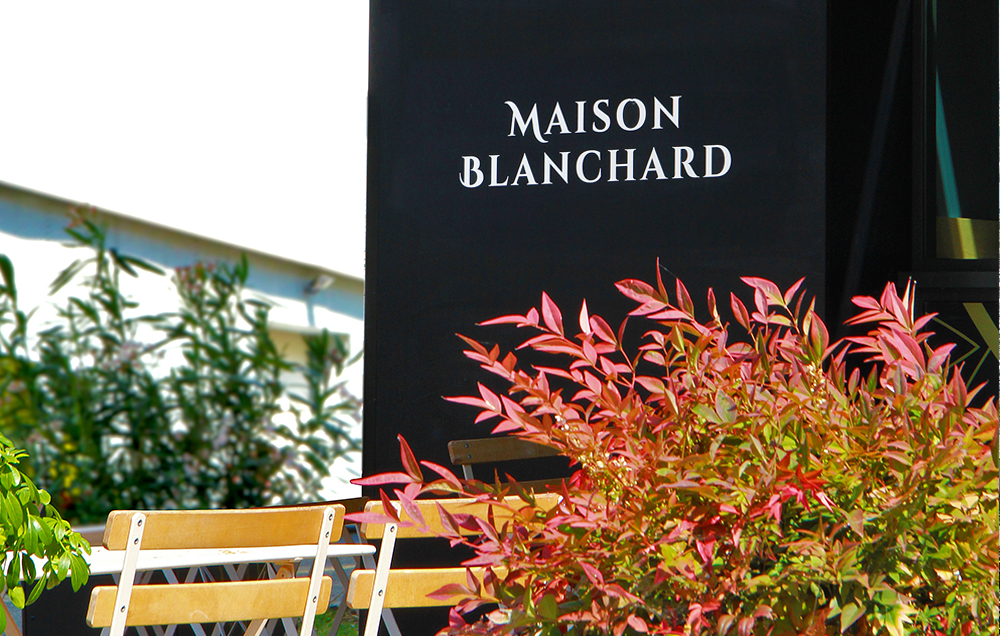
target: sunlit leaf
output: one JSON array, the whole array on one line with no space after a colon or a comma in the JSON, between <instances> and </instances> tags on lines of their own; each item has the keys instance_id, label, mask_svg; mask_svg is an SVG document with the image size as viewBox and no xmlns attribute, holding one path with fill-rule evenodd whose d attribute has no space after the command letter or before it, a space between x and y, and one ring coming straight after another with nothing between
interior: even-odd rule
<instances>
[{"instance_id":1,"label":"sunlit leaf","mask_svg":"<svg viewBox=\"0 0 1000 636\"><path fill-rule=\"evenodd\" d=\"M865 614L865 608L851 601L842 607L840 617L840 630L842 634L859 619Z\"/></svg>"}]
</instances>

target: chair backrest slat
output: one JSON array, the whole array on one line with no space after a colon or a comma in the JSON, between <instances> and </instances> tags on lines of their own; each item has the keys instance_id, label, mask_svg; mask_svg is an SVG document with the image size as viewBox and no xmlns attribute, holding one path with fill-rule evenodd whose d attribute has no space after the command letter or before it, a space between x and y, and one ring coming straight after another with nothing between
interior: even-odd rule
<instances>
[{"instance_id":1,"label":"chair backrest slat","mask_svg":"<svg viewBox=\"0 0 1000 636\"><path fill-rule=\"evenodd\" d=\"M427 526L427 530L411 526L399 526L397 535L398 539L409 538L432 537L442 533L445 528L439 512L439 506L452 515L465 514L487 519L491 509L497 527L512 519L514 513L507 508L482 502L470 498L464 499L419 500L415 502L421 513ZM386 525L375 523L366 523L361 526L361 535L367 539L381 539ZM556 506L559 500L559 495L552 493L535 494L536 503L547 510ZM385 510L381 501L370 501L366 506L366 512L382 514ZM505 504L516 510L526 505L518 496L505 497ZM409 521L409 516L404 512L400 512L401 519ZM472 535L480 532L463 530L463 534Z\"/></svg>"},{"instance_id":2,"label":"chair backrest slat","mask_svg":"<svg viewBox=\"0 0 1000 636\"><path fill-rule=\"evenodd\" d=\"M448 447L450 458L453 465L468 465L498 462L554 456L560 454L557 449L541 444L514 437L490 437L492 438L457 440L449 442Z\"/></svg>"},{"instance_id":3,"label":"chair backrest slat","mask_svg":"<svg viewBox=\"0 0 1000 636\"><path fill-rule=\"evenodd\" d=\"M315 520L318 513L315 506L235 510L159 511L145 511L146 520L141 549L243 548L308 544L317 542ZM122 550L126 547L130 523L135 511L115 511L110 514L106 525L103 544L108 550ZM343 526L343 512L337 516L331 535L333 541L339 540Z\"/></svg>"},{"instance_id":4,"label":"chair backrest slat","mask_svg":"<svg viewBox=\"0 0 1000 636\"><path fill-rule=\"evenodd\" d=\"M185 585L138 585L133 588L126 626L134 626L225 622L302 616L306 609L306 597L310 581L308 577L280 580L200 583ZM94 627L110 627L114 612L117 587L103 586L95 589L87 617L88 624ZM331 577L323 577L317 612L325 612L329 604L332 582Z\"/></svg>"},{"instance_id":5,"label":"chair backrest slat","mask_svg":"<svg viewBox=\"0 0 1000 636\"><path fill-rule=\"evenodd\" d=\"M456 604L456 599L427 597L432 593L449 584L467 585L467 568L448 568L418 569L394 569L389 572L383 606L387 608L452 606ZM373 570L356 570L352 573L347 600L348 606L353 609L367 609L370 605L375 576ZM477 580L482 581L485 574L485 568L470 568ZM506 576L506 571L494 567L494 572L501 577Z\"/></svg>"}]
</instances>

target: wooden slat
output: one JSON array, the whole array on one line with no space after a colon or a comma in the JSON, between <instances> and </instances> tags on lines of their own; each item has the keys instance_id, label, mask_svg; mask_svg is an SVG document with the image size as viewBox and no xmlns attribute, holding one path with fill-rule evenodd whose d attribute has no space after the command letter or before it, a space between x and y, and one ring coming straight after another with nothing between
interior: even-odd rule
<instances>
[{"instance_id":1,"label":"wooden slat","mask_svg":"<svg viewBox=\"0 0 1000 636\"><path fill-rule=\"evenodd\" d=\"M370 497L360 497L355 498L318 502L312 502L305 504L295 504L271 506L267 508L284 509L295 507L302 508L313 508L342 505L346 514L362 512ZM104 535L106 531L106 524L94 524L72 528L93 545L102 544ZM335 543L339 538L339 532L338 536L333 539Z\"/></svg>"},{"instance_id":2,"label":"wooden slat","mask_svg":"<svg viewBox=\"0 0 1000 636\"><path fill-rule=\"evenodd\" d=\"M557 494L562 492L564 483L568 483L568 478L556 478L552 479L521 481L516 482L520 487L527 492L542 493L555 493Z\"/></svg>"},{"instance_id":3,"label":"wooden slat","mask_svg":"<svg viewBox=\"0 0 1000 636\"><path fill-rule=\"evenodd\" d=\"M449 442L448 446L451 462L455 465L470 465L482 463L538 458L558 455L559 451L551 447L514 437L494 437L479 439L457 440Z\"/></svg>"},{"instance_id":4,"label":"wooden slat","mask_svg":"<svg viewBox=\"0 0 1000 636\"><path fill-rule=\"evenodd\" d=\"M341 505L345 508L345 512L349 514L363 511L366 504L371 498L362 496L362 497L316 502L301 503L295 504L281 504L273 506L266 506L270 508L284 509L294 507L323 507L337 505Z\"/></svg>"},{"instance_id":5,"label":"wooden slat","mask_svg":"<svg viewBox=\"0 0 1000 636\"><path fill-rule=\"evenodd\" d=\"M384 608L454 606L459 599L455 597L451 599L440 599L428 598L427 594L434 592L446 585L455 583L467 586L467 575L466 568L431 568L427 569L394 569L390 571L386 590ZM369 607L374 579L375 570L356 570L352 573L347 598L347 605L353 609L365 609ZM480 583L485 575L485 568L470 568ZM498 576L505 576L506 570L494 568Z\"/></svg>"},{"instance_id":6,"label":"wooden slat","mask_svg":"<svg viewBox=\"0 0 1000 636\"><path fill-rule=\"evenodd\" d=\"M425 532L413 526L398 527L397 539L437 536L445 530L438 509L439 505L452 514L470 514L484 519L488 517L490 504L470 499L440 499L436 500L419 500L415 502L420 510L429 530ZM384 524L364 523L361 528L361 535L368 539L381 539L384 532ZM554 493L541 493L536 496L536 501L543 509L550 509L556 506L559 500L559 495ZM492 506L494 518L497 526L512 518L512 511L496 506ZM384 509L381 501L370 501L365 508L366 512L382 514ZM505 497L505 502L513 508L518 509L526 505L518 496ZM403 512L400 517L405 520L410 518ZM467 534L478 534L471 531Z\"/></svg>"},{"instance_id":7,"label":"wooden slat","mask_svg":"<svg viewBox=\"0 0 1000 636\"><path fill-rule=\"evenodd\" d=\"M211 623L300 616L304 615L309 584L309 578L295 579L201 583L174 585L138 585L133 587L126 625L130 626ZM87 624L93 627L109 627L115 608L116 586L98 586L93 589L87 616ZM323 613L328 608L333 580L326 575L322 581L317 613Z\"/></svg>"},{"instance_id":8,"label":"wooden slat","mask_svg":"<svg viewBox=\"0 0 1000 636\"><path fill-rule=\"evenodd\" d=\"M320 523L317 517L321 515L324 508L316 506L230 510L164 511L145 511L146 521L142 542L142 550L208 548L241 548L308 544L317 542ZM127 541L129 524L136 511L113 511L109 515L105 530L103 544L108 550L123 550ZM330 541L338 541L343 528L344 506L337 504L329 506L336 512Z\"/></svg>"}]
</instances>

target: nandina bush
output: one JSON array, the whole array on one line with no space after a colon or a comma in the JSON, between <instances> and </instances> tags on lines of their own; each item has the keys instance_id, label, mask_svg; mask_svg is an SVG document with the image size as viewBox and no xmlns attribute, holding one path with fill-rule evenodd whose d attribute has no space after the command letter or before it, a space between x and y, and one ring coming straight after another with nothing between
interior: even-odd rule
<instances>
[{"instance_id":1,"label":"nandina bush","mask_svg":"<svg viewBox=\"0 0 1000 636\"><path fill-rule=\"evenodd\" d=\"M655 287L637 280L620 281L617 288L639 305L629 315L646 329L637 352L623 347L625 321L617 331L582 305L576 335L569 333L557 305L544 293L540 309L487 321L485 325L512 324L532 332L520 347L551 356L550 363L525 366L512 354L465 337L468 356L508 385L505 396L479 384L479 396L448 398L481 409L476 421L499 420L494 430L557 448L578 467L555 510L545 511L520 487L460 480L444 467L416 460L402 441L404 472L359 480L365 485L407 484L397 492L404 523L423 523L409 502L421 494L445 491L497 502L507 491L521 494L520 522L495 528L492 521L453 517L448 537L477 551L470 564L495 566L497 574L440 592L462 599L460 610L496 600L510 609L467 627L454 611L450 633L489 633L503 629L534 634L739 634L997 634L998 470L990 449L998 425L996 397L976 409L970 404L981 387L970 390L948 358L953 345L928 345L930 315L914 318L911 287L900 297L891 283L879 298L855 298L860 313L848 323L868 326L869 332L830 345L827 329L797 283L783 293L770 281L746 277L755 299L750 310L733 294L730 304L737 326L723 319L710 291L706 322L698 319L686 288L678 281L672 302L658 276ZM479 539L461 536L460 525L486 530ZM426 481L420 464L442 477Z\"/></svg>"}]
</instances>

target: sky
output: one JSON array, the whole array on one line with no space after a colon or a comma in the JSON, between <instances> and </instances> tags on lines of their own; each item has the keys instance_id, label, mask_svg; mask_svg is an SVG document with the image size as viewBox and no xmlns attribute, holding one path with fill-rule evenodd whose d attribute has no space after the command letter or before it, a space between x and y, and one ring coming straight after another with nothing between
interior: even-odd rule
<instances>
[{"instance_id":1,"label":"sky","mask_svg":"<svg viewBox=\"0 0 1000 636\"><path fill-rule=\"evenodd\" d=\"M0 0L0 181L327 268L359 277L363 276L364 256L368 0L290 0L282 3L226 0L116 1Z\"/></svg>"}]
</instances>

